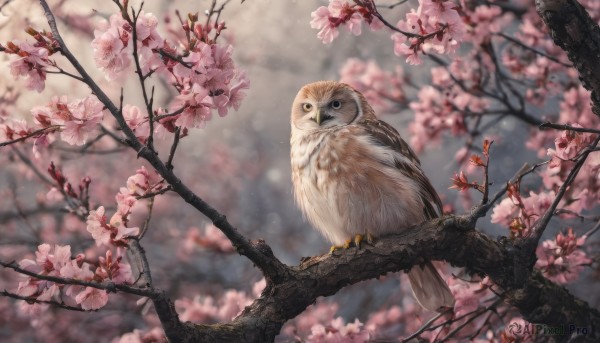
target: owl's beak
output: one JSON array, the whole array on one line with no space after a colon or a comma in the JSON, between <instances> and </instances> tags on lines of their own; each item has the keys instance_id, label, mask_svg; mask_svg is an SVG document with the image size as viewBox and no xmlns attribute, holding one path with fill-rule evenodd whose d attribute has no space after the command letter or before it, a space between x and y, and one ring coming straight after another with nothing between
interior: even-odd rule
<instances>
[{"instance_id":1,"label":"owl's beak","mask_svg":"<svg viewBox=\"0 0 600 343\"><path fill-rule=\"evenodd\" d=\"M316 112L314 119L315 121L319 126L324 122L332 118L329 114L322 112L321 109L317 109Z\"/></svg>"},{"instance_id":2,"label":"owl's beak","mask_svg":"<svg viewBox=\"0 0 600 343\"><path fill-rule=\"evenodd\" d=\"M323 118L321 112L321 111L322 110L318 109L317 108L315 116L315 120L318 125L322 125L321 124Z\"/></svg>"}]
</instances>

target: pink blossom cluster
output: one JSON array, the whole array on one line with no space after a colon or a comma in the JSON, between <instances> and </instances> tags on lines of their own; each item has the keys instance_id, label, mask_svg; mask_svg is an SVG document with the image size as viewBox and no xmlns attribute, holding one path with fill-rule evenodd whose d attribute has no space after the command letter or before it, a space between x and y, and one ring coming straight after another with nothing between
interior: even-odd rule
<instances>
[{"instance_id":1,"label":"pink blossom cluster","mask_svg":"<svg viewBox=\"0 0 600 343\"><path fill-rule=\"evenodd\" d=\"M28 127L26 120L21 119L13 119L9 118L2 122L0 122L0 141L10 141L29 136L33 131L32 127Z\"/></svg>"},{"instance_id":2,"label":"pink blossom cluster","mask_svg":"<svg viewBox=\"0 0 600 343\"><path fill-rule=\"evenodd\" d=\"M114 80L122 76L128 69L128 67L132 64L131 57L133 50L132 42L133 38L133 27L130 21L126 20L121 13L111 15L109 22L103 21L94 32L95 39L91 42L94 53L94 59L97 65L104 73L107 80ZM158 49L162 49L165 43L157 31L158 19L153 15L142 11L136 21L136 46L143 73L153 70L164 67L163 63L156 53Z\"/></svg>"},{"instance_id":3,"label":"pink blossom cluster","mask_svg":"<svg viewBox=\"0 0 600 343\"><path fill-rule=\"evenodd\" d=\"M508 47L502 50L501 57L503 64L510 72L511 77L521 80L527 80L528 87L525 93L525 99L529 104L539 107L544 107L549 97L558 95L564 86L560 84L562 78L558 75L565 75L569 78L577 78L574 69L566 67L568 60L564 51L554 44L548 33L545 25L536 11L534 6L530 6L524 15L515 37L523 45L515 44L510 41ZM541 52L536 54L533 50ZM548 56L552 56L551 60Z\"/></svg>"},{"instance_id":4,"label":"pink blossom cluster","mask_svg":"<svg viewBox=\"0 0 600 343\"><path fill-rule=\"evenodd\" d=\"M501 8L497 6L484 5L480 5L473 8L469 6L461 6L462 15L466 25L466 30L464 38L464 41L468 41L480 46L490 42L493 36L503 31L514 19L513 13L503 12Z\"/></svg>"},{"instance_id":5,"label":"pink blossom cluster","mask_svg":"<svg viewBox=\"0 0 600 343\"><path fill-rule=\"evenodd\" d=\"M26 80L26 85L27 89L34 90L40 92L44 90L46 77L46 68L51 65L49 57L52 53L45 44L40 44L40 40L32 45L27 42L14 41L16 42L8 42L6 47L0 46L0 51L10 54L16 55L17 59L12 60L10 64L11 73L14 78L24 77ZM40 38L41 42L46 41Z\"/></svg>"},{"instance_id":6,"label":"pink blossom cluster","mask_svg":"<svg viewBox=\"0 0 600 343\"><path fill-rule=\"evenodd\" d=\"M391 37L394 42L394 53L398 56L406 58L406 62L412 65L417 65L422 63L420 55L424 53L435 52L441 54L447 54L454 53L463 39L467 29L464 21L461 17L458 11L459 7L454 1L442 0L419 0L419 6L416 11L413 9L406 15L406 19L398 22L397 27L405 33L395 32Z\"/></svg>"},{"instance_id":7,"label":"pink blossom cluster","mask_svg":"<svg viewBox=\"0 0 600 343\"><path fill-rule=\"evenodd\" d=\"M227 290L221 298L216 299L211 296L198 296L192 299L187 298L183 298L175 301L175 305L182 321L190 321L196 323L204 323L229 322L239 314L246 306L250 305L253 299L248 297L246 293L235 290Z\"/></svg>"},{"instance_id":8,"label":"pink blossom cluster","mask_svg":"<svg viewBox=\"0 0 600 343\"><path fill-rule=\"evenodd\" d=\"M259 297L266 284L266 280L264 278L254 284L252 288L252 292L251 296L244 292L230 289L215 297L209 295L197 296L193 298L182 298L175 301L175 306L181 321L188 321L199 324L211 324L219 322L229 322L238 315L246 306L250 305L254 298ZM149 343L166 342L164 335L163 329L159 327L155 327L146 331L138 330L137 329L113 340L114 343ZM159 325L157 322L153 325Z\"/></svg>"},{"instance_id":9,"label":"pink blossom cluster","mask_svg":"<svg viewBox=\"0 0 600 343\"><path fill-rule=\"evenodd\" d=\"M372 335L364 324L357 319L352 322L346 323L342 317L336 316L339 307L336 303L318 302L317 304L310 306L301 314L287 323L282 330L281 335L287 339L293 339L307 342L320 343L327 343L331 342L348 343L368 342Z\"/></svg>"},{"instance_id":10,"label":"pink blossom cluster","mask_svg":"<svg viewBox=\"0 0 600 343\"><path fill-rule=\"evenodd\" d=\"M403 88L404 84L404 74L401 67L398 65L393 73L383 70L372 60L365 62L355 58L349 58L340 69L340 82L344 82L363 94L377 114L392 113L397 113L406 103L405 93Z\"/></svg>"},{"instance_id":11,"label":"pink blossom cluster","mask_svg":"<svg viewBox=\"0 0 600 343\"><path fill-rule=\"evenodd\" d=\"M234 251L231 241L223 234L224 233L212 224L207 224L202 234L199 229L195 227L190 228L183 243L185 252L190 253L199 247L205 249L221 253L230 253Z\"/></svg>"},{"instance_id":12,"label":"pink blossom cluster","mask_svg":"<svg viewBox=\"0 0 600 343\"><path fill-rule=\"evenodd\" d=\"M537 248L536 252L538 259L535 266L543 272L544 276L553 281L563 284L571 282L577 279L585 266L591 264L592 260L587 257L585 252L581 248L585 242L587 237L583 236L578 238L574 233L572 228L569 228L566 235L562 233L557 234L554 240L546 240Z\"/></svg>"},{"instance_id":13,"label":"pink blossom cluster","mask_svg":"<svg viewBox=\"0 0 600 343\"><path fill-rule=\"evenodd\" d=\"M31 112L35 125L34 129L56 126L60 127L60 138L68 144L77 145L82 145L86 143L89 138L99 130L99 124L102 122L104 114L104 106L93 94L82 99L79 99L68 102L67 96L53 97L49 104L32 108ZM44 139L46 139L48 135L43 135Z\"/></svg>"},{"instance_id":14,"label":"pink blossom cluster","mask_svg":"<svg viewBox=\"0 0 600 343\"><path fill-rule=\"evenodd\" d=\"M134 227L128 228L123 222L121 213L117 212L112 216L110 221L107 221L107 219L104 206L100 206L95 210L91 210L87 218L87 230L92 236L98 246L103 245L125 245L128 237L137 235L139 232L139 227Z\"/></svg>"},{"instance_id":15,"label":"pink blossom cluster","mask_svg":"<svg viewBox=\"0 0 600 343\"><path fill-rule=\"evenodd\" d=\"M552 169L560 166L563 162L567 162L574 158L588 145L593 141L593 135L576 131L565 130L565 131L560 132L559 136L555 139L555 149L548 149L548 155L551 156L552 160L549 166ZM570 126L577 128L582 128L582 126L576 123Z\"/></svg>"},{"instance_id":16,"label":"pink blossom cluster","mask_svg":"<svg viewBox=\"0 0 600 343\"><path fill-rule=\"evenodd\" d=\"M245 95L244 90L249 87L249 82L244 73L235 67L232 57L232 45L217 45L214 39L209 39L208 34L213 26L202 26L193 15L191 21L182 26L188 41L178 42L185 47L183 53L179 54L172 44L160 36L157 30L158 19L151 14L142 12L136 22L137 47L142 73L157 73L166 78L178 93L170 105L170 114L163 109L158 110L156 114L163 116L156 129L159 134L164 131L173 132L177 125L185 129L202 127L211 119L213 110L217 111L220 116L225 116L231 108L238 109ZM112 15L108 23L102 23L99 29L95 31L95 38L92 43L96 64L104 71L107 78L112 79L124 75L131 63L133 31L131 20L125 20L121 13ZM142 142L149 137L149 117L134 106L129 105L124 108L124 115L128 124ZM219 33L224 27L224 23L216 26Z\"/></svg>"},{"instance_id":17,"label":"pink blossom cluster","mask_svg":"<svg viewBox=\"0 0 600 343\"><path fill-rule=\"evenodd\" d=\"M339 27L343 25L348 31L357 36L360 35L362 30L361 25L363 21L367 22L372 31L380 29L383 25L379 19L375 17L369 8L354 4L350 4L349 2L340 0L329 0L329 5L320 7L311 14L312 19L310 23L312 28L320 30L316 36L324 43L329 45L339 34Z\"/></svg>"},{"instance_id":18,"label":"pink blossom cluster","mask_svg":"<svg viewBox=\"0 0 600 343\"><path fill-rule=\"evenodd\" d=\"M236 68L232 59L233 48L229 45L225 46L198 42L191 48L189 56L183 58L184 63L178 63L172 69L172 80L179 92L169 107L172 113L183 109L182 113L172 118L167 118L163 121L169 123L174 120L174 124L186 128L202 128L212 117L212 110L216 109L220 116L225 116L230 108L238 109L245 95L244 90L249 87L249 82L244 73Z\"/></svg>"},{"instance_id":19,"label":"pink blossom cluster","mask_svg":"<svg viewBox=\"0 0 600 343\"><path fill-rule=\"evenodd\" d=\"M143 166L135 172L137 173L128 178L126 187L122 187L116 196L117 206L117 210L108 221L104 206L100 206L95 210L90 211L87 220L87 230L92 236L98 246L105 245L126 246L128 237L137 235L139 232L139 227L129 227L129 220L134 206L137 202L139 197L146 195L152 192L160 191L163 187L163 181L158 179L155 173L151 173Z\"/></svg>"},{"instance_id":20,"label":"pink blossom cluster","mask_svg":"<svg viewBox=\"0 0 600 343\"><path fill-rule=\"evenodd\" d=\"M415 117L409 126L411 134L411 146L417 153L422 151L428 143L440 141L444 132L449 130L453 135L458 135L465 132L466 128L464 118L451 101L446 97L451 94L445 93L433 86L425 86L418 91L418 100L411 102L409 106L415 112Z\"/></svg>"},{"instance_id":21,"label":"pink blossom cluster","mask_svg":"<svg viewBox=\"0 0 600 343\"><path fill-rule=\"evenodd\" d=\"M490 290L491 283L487 277L479 282L467 281L461 279L457 277L452 277L447 280L455 300L455 307L454 312L455 316L460 316L471 312L479 308L486 299L490 298L493 294Z\"/></svg>"},{"instance_id":22,"label":"pink blossom cluster","mask_svg":"<svg viewBox=\"0 0 600 343\"><path fill-rule=\"evenodd\" d=\"M144 114L142 110L138 107L130 104L126 104L122 110L123 116L127 124L132 130L137 138L144 144L150 136L150 127L149 120L148 116Z\"/></svg>"},{"instance_id":23,"label":"pink blossom cluster","mask_svg":"<svg viewBox=\"0 0 600 343\"><path fill-rule=\"evenodd\" d=\"M100 257L98 265L94 273L90 270L91 265L85 261L85 256L81 254L72 259L71 254L71 249L69 245L63 246L57 245L53 247L48 244L43 244L38 247L35 260L25 259L19 263L19 267L26 270L40 275L66 278L98 283L109 280L116 283L131 283L133 280L130 265L121 262L121 255L113 259L112 252L107 251L105 258ZM65 296L71 299L85 310L95 310L105 306L108 300L108 295L106 291L92 287L88 287L76 285L66 285L27 276L25 281L19 283L17 294L40 301L54 301L60 303L64 302ZM25 310L31 313L39 313L47 308L49 304L39 303L29 305L24 302Z\"/></svg>"},{"instance_id":24,"label":"pink blossom cluster","mask_svg":"<svg viewBox=\"0 0 600 343\"><path fill-rule=\"evenodd\" d=\"M590 134L572 131L534 130L526 144L528 148L538 151L539 157L550 156L552 161L541 173L544 186L548 189L556 189L562 185L573 165L571 159L577 156L582 150L587 145L596 137ZM569 204L568 208L577 213L584 209L592 209L600 200L600 180L597 176L600 169L600 157L592 152L583 166L577 177L567 191L565 203ZM568 124L573 127L595 128L600 125L600 120L592 111L589 105L590 101L590 93L581 86L569 88L564 94L559 107L558 122ZM547 147L552 144L554 145L554 149Z\"/></svg>"},{"instance_id":25,"label":"pink blossom cluster","mask_svg":"<svg viewBox=\"0 0 600 343\"><path fill-rule=\"evenodd\" d=\"M510 228L514 231L519 231L517 236L528 236L531 228L534 224L546 211L550 206L556 195L554 191L542 191L538 193L530 191L528 197L523 197L519 194L510 192L508 197L502 200L499 204L494 207L491 218L491 223L497 223Z\"/></svg>"},{"instance_id":26,"label":"pink blossom cluster","mask_svg":"<svg viewBox=\"0 0 600 343\"><path fill-rule=\"evenodd\" d=\"M364 329L364 324L357 319L351 323L345 323L342 317L337 317L326 326L319 324L314 325L311 329L311 334L307 337L306 342L311 343L361 343L369 341L370 335L368 331Z\"/></svg>"}]
</instances>

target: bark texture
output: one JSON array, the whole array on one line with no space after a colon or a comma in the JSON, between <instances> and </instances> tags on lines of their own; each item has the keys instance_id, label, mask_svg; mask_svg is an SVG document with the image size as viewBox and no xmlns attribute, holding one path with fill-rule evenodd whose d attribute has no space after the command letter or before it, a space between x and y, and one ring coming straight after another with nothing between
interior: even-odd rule
<instances>
[{"instance_id":1,"label":"bark texture","mask_svg":"<svg viewBox=\"0 0 600 343\"><path fill-rule=\"evenodd\" d=\"M578 72L583 86L592 92L592 111L600 117L600 28L591 18L584 8L575 0L536 0L536 10L548 28L549 32L555 43L564 50Z\"/></svg>"},{"instance_id":2,"label":"bark texture","mask_svg":"<svg viewBox=\"0 0 600 343\"><path fill-rule=\"evenodd\" d=\"M333 295L345 286L393 272L409 270L412 266L430 259L445 260L456 266L464 267L470 272L488 276L506 291L506 301L518 308L527 321L540 324L584 327L588 329L588 335L579 337L559 337L563 340L574 339L592 342L600 340L597 329L600 325L600 313L585 302L573 296L564 288L547 280L536 271L531 271L526 268L515 268L516 249L512 242L507 240L496 241L475 229L473 216L452 216L426 222L411 229L402 234L383 238L374 245L366 245L361 249L351 248L346 251L312 257L293 267L282 265L279 274L285 276L278 282L268 284L261 297L245 309L231 324L197 325L184 342L200 341L257 342L272 342L286 321L295 317L319 297ZM526 275L518 275L525 271Z\"/></svg>"}]
</instances>

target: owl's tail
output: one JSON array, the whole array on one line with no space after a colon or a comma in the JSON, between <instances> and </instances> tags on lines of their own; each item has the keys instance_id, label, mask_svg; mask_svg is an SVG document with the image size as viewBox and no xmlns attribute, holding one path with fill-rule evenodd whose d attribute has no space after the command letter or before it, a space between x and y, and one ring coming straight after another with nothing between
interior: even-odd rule
<instances>
[{"instance_id":1,"label":"owl's tail","mask_svg":"<svg viewBox=\"0 0 600 343\"><path fill-rule=\"evenodd\" d=\"M441 277L431 262L427 262L424 266L415 266L407 273L412 287L413 293L421 306L431 311L439 312L443 312L445 309L454 307L455 300L447 284Z\"/></svg>"}]
</instances>

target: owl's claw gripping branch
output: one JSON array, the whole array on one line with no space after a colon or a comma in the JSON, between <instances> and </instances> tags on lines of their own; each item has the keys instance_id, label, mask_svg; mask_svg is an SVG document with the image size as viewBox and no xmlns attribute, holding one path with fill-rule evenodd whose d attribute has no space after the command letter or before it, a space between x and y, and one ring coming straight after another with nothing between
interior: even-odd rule
<instances>
[{"instance_id":1,"label":"owl's claw gripping branch","mask_svg":"<svg viewBox=\"0 0 600 343\"><path fill-rule=\"evenodd\" d=\"M375 241L375 237L372 234L368 233L365 235L359 234L355 235L354 240L354 245L359 249L361 249L361 246L362 242L366 240L367 243L372 245Z\"/></svg>"},{"instance_id":2,"label":"owl's claw gripping branch","mask_svg":"<svg viewBox=\"0 0 600 343\"><path fill-rule=\"evenodd\" d=\"M361 243L364 239L364 236L360 234L356 234L354 238L354 244L359 250L361 247Z\"/></svg>"},{"instance_id":3,"label":"owl's claw gripping branch","mask_svg":"<svg viewBox=\"0 0 600 343\"><path fill-rule=\"evenodd\" d=\"M330 247L329 254L333 254L336 250L344 250L349 249L352 245L352 240L349 239L345 241L346 242L342 245L333 245Z\"/></svg>"}]
</instances>

